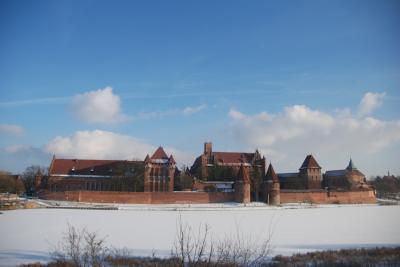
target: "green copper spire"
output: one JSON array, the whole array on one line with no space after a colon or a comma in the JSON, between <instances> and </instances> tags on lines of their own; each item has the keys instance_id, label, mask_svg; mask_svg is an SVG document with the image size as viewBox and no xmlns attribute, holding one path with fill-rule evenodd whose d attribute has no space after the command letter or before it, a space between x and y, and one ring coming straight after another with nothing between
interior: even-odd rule
<instances>
[{"instance_id":1,"label":"green copper spire","mask_svg":"<svg viewBox=\"0 0 400 267\"><path fill-rule=\"evenodd\" d=\"M351 157L348 165L346 169L350 170L354 170L358 168L353 164L352 158L351 160Z\"/></svg>"}]
</instances>

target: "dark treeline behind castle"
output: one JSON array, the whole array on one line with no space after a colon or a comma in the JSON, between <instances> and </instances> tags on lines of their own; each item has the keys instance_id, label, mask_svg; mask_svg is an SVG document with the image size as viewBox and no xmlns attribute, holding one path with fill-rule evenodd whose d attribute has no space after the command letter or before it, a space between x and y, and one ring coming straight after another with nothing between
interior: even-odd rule
<instances>
[{"instance_id":1,"label":"dark treeline behind castle","mask_svg":"<svg viewBox=\"0 0 400 267\"><path fill-rule=\"evenodd\" d=\"M0 170L0 193L9 193L24 194L30 195L34 194L34 182L35 176L39 173L46 175L48 169L45 167L32 165L32 166L27 167L23 173L19 175L16 175L4 170ZM395 175L386 174L381 176L371 176L369 179L369 183L374 186L378 197L387 198L391 198L396 196L400 194L400 175L395 176ZM181 173L176 182L176 186L184 188L190 187L190 182L184 171ZM182 167L183 170L187 167Z\"/></svg>"}]
</instances>

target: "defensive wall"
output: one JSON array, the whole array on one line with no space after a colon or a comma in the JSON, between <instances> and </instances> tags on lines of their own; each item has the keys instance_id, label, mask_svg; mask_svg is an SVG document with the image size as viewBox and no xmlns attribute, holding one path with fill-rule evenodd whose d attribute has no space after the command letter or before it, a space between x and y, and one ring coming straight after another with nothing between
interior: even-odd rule
<instances>
[{"instance_id":1,"label":"defensive wall","mask_svg":"<svg viewBox=\"0 0 400 267\"><path fill-rule=\"evenodd\" d=\"M280 203L303 203L326 204L355 204L360 203L371 204L376 203L376 198L374 190L347 191L341 191L309 190L280 190Z\"/></svg>"},{"instance_id":2,"label":"defensive wall","mask_svg":"<svg viewBox=\"0 0 400 267\"><path fill-rule=\"evenodd\" d=\"M188 192L184 191L180 192L120 192L98 191L74 191L54 192L44 191L39 194L39 198L50 200L57 200L72 201L85 202L108 203L144 204L193 204L220 203L235 201L235 193L211 192Z\"/></svg>"},{"instance_id":3,"label":"defensive wall","mask_svg":"<svg viewBox=\"0 0 400 267\"><path fill-rule=\"evenodd\" d=\"M58 192L42 191L39 195L40 198L50 200L58 200L84 202L105 203L147 204L204 204L209 203L240 202L234 192L225 193L223 192L190 192L186 191L178 192L121 192L99 191L72 191ZM300 190L280 190L280 203L303 203L326 204L339 204L376 203L375 190L350 191ZM238 198L244 198L242 195ZM243 202L248 202L248 199Z\"/></svg>"}]
</instances>

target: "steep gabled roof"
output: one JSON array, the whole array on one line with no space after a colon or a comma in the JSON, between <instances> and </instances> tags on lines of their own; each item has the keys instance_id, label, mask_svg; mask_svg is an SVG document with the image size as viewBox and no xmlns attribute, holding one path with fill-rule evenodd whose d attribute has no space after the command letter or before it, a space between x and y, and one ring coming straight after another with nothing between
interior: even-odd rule
<instances>
[{"instance_id":1,"label":"steep gabled roof","mask_svg":"<svg viewBox=\"0 0 400 267\"><path fill-rule=\"evenodd\" d=\"M218 163L232 164L232 163L236 164L251 163L254 157L255 153L232 152L212 152L212 156L213 156L215 161Z\"/></svg>"},{"instance_id":2,"label":"steep gabled roof","mask_svg":"<svg viewBox=\"0 0 400 267\"><path fill-rule=\"evenodd\" d=\"M152 161L154 159L168 159L168 156L167 155L162 147L162 146L158 147L157 149L151 157Z\"/></svg>"},{"instance_id":3,"label":"steep gabled roof","mask_svg":"<svg viewBox=\"0 0 400 267\"><path fill-rule=\"evenodd\" d=\"M321 168L313 156L310 154L309 156L308 154L304 161L300 168L300 169L317 168L321 169Z\"/></svg>"},{"instance_id":4,"label":"steep gabled roof","mask_svg":"<svg viewBox=\"0 0 400 267\"><path fill-rule=\"evenodd\" d=\"M274 181L279 182L279 179L275 172L271 163L270 162L266 175L266 180L270 180Z\"/></svg>"}]
</instances>

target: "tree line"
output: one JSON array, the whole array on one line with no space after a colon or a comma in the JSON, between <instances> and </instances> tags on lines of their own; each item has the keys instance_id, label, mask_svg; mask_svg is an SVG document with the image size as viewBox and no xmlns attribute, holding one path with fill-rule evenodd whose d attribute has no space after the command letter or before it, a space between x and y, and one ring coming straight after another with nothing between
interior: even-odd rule
<instances>
[{"instance_id":1,"label":"tree line","mask_svg":"<svg viewBox=\"0 0 400 267\"><path fill-rule=\"evenodd\" d=\"M37 174L47 175L48 171L46 167L35 165L33 165L26 168L22 174L18 175L14 175L10 172L2 170L0 170L0 193L7 193L20 194L25 193L28 195L32 195L35 190L35 178Z\"/></svg>"}]
</instances>

